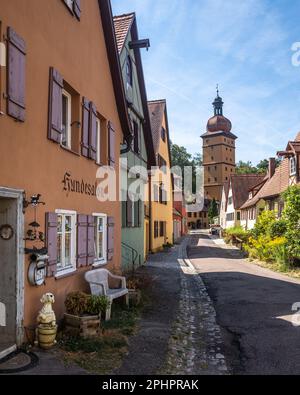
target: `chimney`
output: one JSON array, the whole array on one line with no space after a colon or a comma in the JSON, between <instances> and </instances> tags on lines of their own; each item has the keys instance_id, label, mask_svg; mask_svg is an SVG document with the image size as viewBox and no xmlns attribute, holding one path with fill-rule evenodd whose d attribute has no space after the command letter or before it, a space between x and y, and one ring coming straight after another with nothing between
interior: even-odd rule
<instances>
[{"instance_id":1,"label":"chimney","mask_svg":"<svg viewBox=\"0 0 300 395\"><path fill-rule=\"evenodd\" d=\"M269 161L269 169L268 174L270 180L273 176L275 172L276 168L276 162L275 158L270 158Z\"/></svg>"}]
</instances>

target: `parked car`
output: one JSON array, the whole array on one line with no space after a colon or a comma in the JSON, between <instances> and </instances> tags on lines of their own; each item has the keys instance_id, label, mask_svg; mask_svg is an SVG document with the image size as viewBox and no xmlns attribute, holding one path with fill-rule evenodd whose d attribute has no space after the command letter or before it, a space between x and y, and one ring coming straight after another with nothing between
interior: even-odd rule
<instances>
[{"instance_id":1,"label":"parked car","mask_svg":"<svg viewBox=\"0 0 300 395\"><path fill-rule=\"evenodd\" d=\"M209 233L212 235L216 235L219 236L221 231L221 229L220 225L210 225Z\"/></svg>"}]
</instances>

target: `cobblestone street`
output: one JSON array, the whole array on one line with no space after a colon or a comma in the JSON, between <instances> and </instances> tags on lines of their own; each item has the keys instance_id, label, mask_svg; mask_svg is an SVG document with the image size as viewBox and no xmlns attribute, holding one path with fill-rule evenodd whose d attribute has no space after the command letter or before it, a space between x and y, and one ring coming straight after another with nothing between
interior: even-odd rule
<instances>
[{"instance_id":1,"label":"cobblestone street","mask_svg":"<svg viewBox=\"0 0 300 395\"><path fill-rule=\"evenodd\" d=\"M216 323L216 315L214 309L203 282L186 256L186 248L191 238L186 238L183 243L179 248L179 261L181 272L181 286L179 308L177 312L175 321L172 331L167 358L167 364L164 373L169 374L226 374L227 370L225 359L222 353L222 341L219 327Z\"/></svg>"},{"instance_id":2,"label":"cobblestone street","mask_svg":"<svg viewBox=\"0 0 300 395\"><path fill-rule=\"evenodd\" d=\"M190 375L195 374L204 375L218 374L216 375L227 374L227 368L224 356L220 329L216 323L216 314L203 282L190 262L187 258L187 247L192 238L187 236L179 246L174 247L167 253L156 254L150 258L146 270L156 276L156 280L154 293L158 293L161 302L157 305L155 295L153 302L157 309L150 308L144 315L141 321L141 327L137 335L131 340L129 351L123 365L117 374L167 374L171 375L182 374ZM168 282L163 281L168 277Z\"/></svg>"}]
</instances>

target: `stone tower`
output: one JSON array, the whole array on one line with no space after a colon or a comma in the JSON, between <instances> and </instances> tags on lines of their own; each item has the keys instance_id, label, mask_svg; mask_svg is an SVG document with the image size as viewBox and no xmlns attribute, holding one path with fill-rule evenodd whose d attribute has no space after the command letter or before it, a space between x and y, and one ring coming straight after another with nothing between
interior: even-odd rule
<instances>
[{"instance_id":1,"label":"stone tower","mask_svg":"<svg viewBox=\"0 0 300 395\"><path fill-rule=\"evenodd\" d=\"M210 199L216 198L215 199L220 202L221 198L223 185L230 179L230 175L235 172L235 141L238 137L231 133L232 125L230 120L223 116L223 101L217 88L217 97L213 103L214 111L214 116L208 120L207 127L207 131L201 137L203 140L203 155L204 177L204 188L205 198Z\"/></svg>"}]
</instances>

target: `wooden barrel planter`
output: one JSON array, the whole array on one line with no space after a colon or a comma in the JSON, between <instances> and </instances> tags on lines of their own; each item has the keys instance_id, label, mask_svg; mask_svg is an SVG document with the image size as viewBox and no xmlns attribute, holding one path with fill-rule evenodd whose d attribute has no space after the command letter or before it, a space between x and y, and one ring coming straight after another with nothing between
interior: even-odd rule
<instances>
[{"instance_id":1,"label":"wooden barrel planter","mask_svg":"<svg viewBox=\"0 0 300 395\"><path fill-rule=\"evenodd\" d=\"M97 315L87 316L78 316L65 313L64 316L64 329L65 333L71 336L77 337L79 336L83 338L91 338L99 336L100 332L100 327L101 317Z\"/></svg>"}]
</instances>

